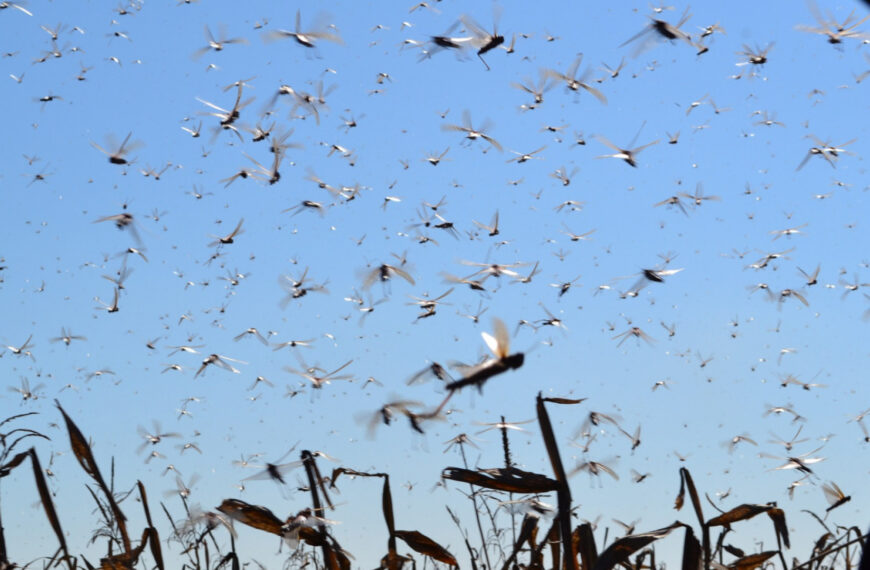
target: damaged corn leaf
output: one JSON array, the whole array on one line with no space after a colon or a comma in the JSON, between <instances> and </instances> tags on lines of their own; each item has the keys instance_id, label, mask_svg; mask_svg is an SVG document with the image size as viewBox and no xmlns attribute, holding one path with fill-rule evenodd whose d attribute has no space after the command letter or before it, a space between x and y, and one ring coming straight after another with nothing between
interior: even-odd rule
<instances>
[{"instance_id":1,"label":"damaged corn leaf","mask_svg":"<svg viewBox=\"0 0 870 570\"><path fill-rule=\"evenodd\" d=\"M682 522L676 522L671 525L660 529L644 533L626 536L619 539L610 545L601 555L591 570L609 570L615 566L627 560L629 556L653 542L668 535L675 529L683 526Z\"/></svg>"},{"instance_id":2,"label":"damaged corn leaf","mask_svg":"<svg viewBox=\"0 0 870 570\"><path fill-rule=\"evenodd\" d=\"M225 499L216 510L241 523L263 531L282 536L282 521L267 508L262 506L252 505L237 499Z\"/></svg>"},{"instance_id":3,"label":"damaged corn leaf","mask_svg":"<svg viewBox=\"0 0 870 570\"><path fill-rule=\"evenodd\" d=\"M455 467L448 467L442 473L442 478L471 484L488 489L525 494L541 494L558 490L558 483L554 480L543 475L524 471L514 467L472 470Z\"/></svg>"},{"instance_id":4,"label":"damaged corn leaf","mask_svg":"<svg viewBox=\"0 0 870 570\"><path fill-rule=\"evenodd\" d=\"M438 561L451 566L458 566L456 559L442 546L423 534L417 531L411 531L395 530L395 536L401 539L414 550L431 558Z\"/></svg>"},{"instance_id":5,"label":"damaged corn leaf","mask_svg":"<svg viewBox=\"0 0 870 570\"><path fill-rule=\"evenodd\" d=\"M727 526L735 522L751 519L757 515L772 509L774 505L768 504L764 505L754 504L743 504L714 518L707 522L707 525L711 527L716 526Z\"/></svg>"},{"instance_id":6,"label":"damaged corn leaf","mask_svg":"<svg viewBox=\"0 0 870 570\"><path fill-rule=\"evenodd\" d=\"M732 563L729 567L736 570L753 570L761 566L769 559L778 553L776 551L767 551L759 553L746 556L739 559Z\"/></svg>"}]
</instances>

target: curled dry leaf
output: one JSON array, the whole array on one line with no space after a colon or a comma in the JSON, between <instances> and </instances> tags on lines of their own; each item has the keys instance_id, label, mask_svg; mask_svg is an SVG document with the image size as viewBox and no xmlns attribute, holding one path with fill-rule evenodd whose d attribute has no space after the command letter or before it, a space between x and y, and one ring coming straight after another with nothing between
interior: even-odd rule
<instances>
[{"instance_id":1,"label":"curled dry leaf","mask_svg":"<svg viewBox=\"0 0 870 570\"><path fill-rule=\"evenodd\" d=\"M514 467L506 468L483 469L475 471L456 467L448 467L442 473L442 478L471 484L489 489L517 493L525 493L530 494L551 492L557 490L559 483L543 475L524 471Z\"/></svg>"},{"instance_id":2,"label":"curled dry leaf","mask_svg":"<svg viewBox=\"0 0 870 570\"><path fill-rule=\"evenodd\" d=\"M282 521L267 508L262 506L252 505L237 499L225 499L216 510L241 523L263 531L282 536Z\"/></svg>"},{"instance_id":3,"label":"curled dry leaf","mask_svg":"<svg viewBox=\"0 0 870 570\"><path fill-rule=\"evenodd\" d=\"M450 566L458 566L456 559L443 547L428 537L417 531L409 531L397 530L394 535L401 539L413 549L418 552Z\"/></svg>"}]
</instances>

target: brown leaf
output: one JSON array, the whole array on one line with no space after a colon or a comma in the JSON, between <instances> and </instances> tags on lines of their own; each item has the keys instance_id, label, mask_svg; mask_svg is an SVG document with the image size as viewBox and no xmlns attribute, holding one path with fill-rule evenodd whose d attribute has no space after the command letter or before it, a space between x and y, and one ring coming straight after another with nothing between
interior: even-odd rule
<instances>
[{"instance_id":1,"label":"brown leaf","mask_svg":"<svg viewBox=\"0 0 870 570\"><path fill-rule=\"evenodd\" d=\"M405 531L397 530L394 535L401 539L414 550L431 558L438 561L451 566L458 566L456 559L443 547L428 537L417 531Z\"/></svg>"},{"instance_id":2,"label":"brown leaf","mask_svg":"<svg viewBox=\"0 0 870 570\"><path fill-rule=\"evenodd\" d=\"M615 566L625 561L630 555L651 543L666 536L675 529L684 525L678 521L673 524L664 528L645 533L626 536L619 539L610 545L601 555L591 570L609 570Z\"/></svg>"},{"instance_id":3,"label":"brown leaf","mask_svg":"<svg viewBox=\"0 0 870 570\"><path fill-rule=\"evenodd\" d=\"M707 522L707 526L726 526L739 521L750 519L761 513L766 512L773 508L772 505L743 504L714 518Z\"/></svg>"},{"instance_id":4,"label":"brown leaf","mask_svg":"<svg viewBox=\"0 0 870 570\"><path fill-rule=\"evenodd\" d=\"M752 570L761 566L766 561L778 553L776 551L767 551L750 555L741 558L729 565L729 568L733 568L737 570Z\"/></svg>"},{"instance_id":5,"label":"brown leaf","mask_svg":"<svg viewBox=\"0 0 870 570\"><path fill-rule=\"evenodd\" d=\"M77 426L56 400L57 406L64 418L70 439L71 447L76 458L84 470L102 486L102 478L91 450L90 446L82 433Z\"/></svg>"},{"instance_id":6,"label":"brown leaf","mask_svg":"<svg viewBox=\"0 0 870 570\"><path fill-rule=\"evenodd\" d=\"M594 567L598 558L597 547L595 542L591 524L586 522L576 528L572 534L572 540L574 547L574 552L580 554L583 569L590 569Z\"/></svg>"},{"instance_id":7,"label":"brown leaf","mask_svg":"<svg viewBox=\"0 0 870 570\"><path fill-rule=\"evenodd\" d=\"M162 555L162 550L158 531L153 527L148 527L149 537L149 542L151 553L159 570L164 570L165 567Z\"/></svg>"},{"instance_id":8,"label":"brown leaf","mask_svg":"<svg viewBox=\"0 0 870 570\"><path fill-rule=\"evenodd\" d=\"M767 513L773 523L775 531L777 535L785 546L786 548L790 548L789 534L784 511L781 509L774 507L767 511Z\"/></svg>"},{"instance_id":9,"label":"brown leaf","mask_svg":"<svg viewBox=\"0 0 870 570\"><path fill-rule=\"evenodd\" d=\"M684 490L688 489L689 493L699 524L704 525L704 520L700 500L690 472L684 466L680 471L681 482L679 494L676 501L675 509L679 510L683 504Z\"/></svg>"},{"instance_id":10,"label":"brown leaf","mask_svg":"<svg viewBox=\"0 0 870 570\"><path fill-rule=\"evenodd\" d=\"M551 492L558 489L558 482L543 475L524 471L513 467L507 468L484 469L476 471L455 467L448 467L442 473L442 478L468 483L488 489L519 493L526 493L530 494Z\"/></svg>"},{"instance_id":11,"label":"brown leaf","mask_svg":"<svg viewBox=\"0 0 870 570\"><path fill-rule=\"evenodd\" d=\"M252 505L237 499L225 499L216 509L231 518L241 523L263 531L282 536L283 534L281 529L283 524L268 508L262 506Z\"/></svg>"},{"instance_id":12,"label":"brown leaf","mask_svg":"<svg viewBox=\"0 0 870 570\"><path fill-rule=\"evenodd\" d=\"M29 451L27 452L21 452L17 454L8 462L0 467L0 477L3 477L9 474L9 472L20 464L29 455Z\"/></svg>"},{"instance_id":13,"label":"brown leaf","mask_svg":"<svg viewBox=\"0 0 870 570\"><path fill-rule=\"evenodd\" d=\"M729 544L722 545L724 550L734 556L739 558L745 556L745 552L739 548Z\"/></svg>"},{"instance_id":14,"label":"brown leaf","mask_svg":"<svg viewBox=\"0 0 870 570\"><path fill-rule=\"evenodd\" d=\"M33 469L35 482L38 490L41 502L45 510L47 518L59 541L62 550L67 560L69 556L65 539L56 510L55 509L51 497L35 448L30 448L29 452Z\"/></svg>"},{"instance_id":15,"label":"brown leaf","mask_svg":"<svg viewBox=\"0 0 870 570\"><path fill-rule=\"evenodd\" d=\"M685 526L686 532L684 540L681 570L700 570L702 563L702 551L701 546L691 527Z\"/></svg>"},{"instance_id":16,"label":"brown leaf","mask_svg":"<svg viewBox=\"0 0 870 570\"><path fill-rule=\"evenodd\" d=\"M541 399L545 402L547 402L564 405L569 405L578 404L583 402L587 400L587 398L571 399L559 397L545 397Z\"/></svg>"}]
</instances>

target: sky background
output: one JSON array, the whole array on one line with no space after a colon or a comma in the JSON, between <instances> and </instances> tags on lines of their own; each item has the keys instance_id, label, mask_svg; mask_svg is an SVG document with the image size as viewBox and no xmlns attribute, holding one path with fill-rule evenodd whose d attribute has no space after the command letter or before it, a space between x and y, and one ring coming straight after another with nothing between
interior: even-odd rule
<instances>
[{"instance_id":1,"label":"sky background","mask_svg":"<svg viewBox=\"0 0 870 570\"><path fill-rule=\"evenodd\" d=\"M681 465L720 508L775 501L786 510L795 556L804 561L823 528L801 509L822 513L827 506L821 483L835 481L853 500L829 514L830 523L866 527L868 445L855 417L870 406L867 381L867 182L867 50L860 37L835 46L798 26L818 26L810 4L783 1L679 4L657 16L675 24L688 8L684 31L697 41L702 27L718 24L725 30L703 39L707 54L683 41L658 41L652 31L622 46L649 25L654 6L647 3L565 3L532 10L527 3L433 2L430 9L392 2L291 3L202 1L192 4L30 3L0 11L0 98L6 107L0 162L0 326L3 416L38 411L14 425L44 431L52 442L34 442L45 467L71 550L97 560L104 546L87 545L98 520L53 401L56 397L89 438L104 474L114 457L117 489L144 482L154 510L160 499L178 520L184 516L170 464L187 480L199 475L190 500L208 510L233 496L286 516L308 506L309 496L259 479L231 462L260 452L254 463L295 461L301 449L324 451L349 468L390 472L398 527L423 531L466 561L462 540L443 506L457 509L465 528L474 525L470 504L455 483L436 487L443 468L463 461L445 442L465 432L480 446L466 449L472 466L501 466L500 436L478 423L534 419L535 394L588 399L582 405L550 409L567 468L589 460L609 464L620 480L579 473L571 479L578 519L599 520L598 540L622 533L613 517L648 531L695 515L672 510ZM492 316L507 323L512 350L526 353L524 366L454 395L446 422L428 423L422 436L401 420L367 435L368 420L383 404L403 397L435 407L445 396L438 380L408 387L406 380L432 363L475 362L489 354L480 333L492 330ZM344 480L332 530L360 567L375 566L386 550L378 483ZM16 469L0 488L9 556L21 564L56 549L28 469ZM432 35L466 36L463 13L491 31L494 15L514 53L495 48L480 60L474 50L430 52ZM268 146L241 128L274 123L276 132L293 130L276 185L252 178L221 182L244 168L272 164ZM553 79L540 104L513 83L538 83L545 68L565 72L582 53L580 71L608 102ZM511 436L514 460L523 469L552 475L536 423ZM237 524L241 560L281 561L278 538ZM483 292L445 281L445 273L466 278L481 268L466 263L514 264L521 275L540 269L528 284L505 275L486 279ZM305 31L330 29L343 43L320 40L312 50L290 39L263 41L270 30L293 30L297 8ZM640 447L606 422L584 454L583 423L591 411L614 415L629 434L642 425ZM731 541L750 553L776 541L767 522L740 524ZM824 457L790 499L786 488L802 475L759 453ZM230 109L240 80L245 80L237 135L223 130L202 100ZM334 369L351 360L342 379L318 389L284 367ZM818 2L825 18L857 21L869 13L864 3ZM368 274L399 256L415 284L396 278L363 288ZM316 116L286 95L273 100L281 85L316 94L322 81L324 98ZM857 139L831 164L818 155L796 170L813 145L810 135L835 146ZM505 151L443 127L460 124L465 110ZM110 150L129 133L137 144L126 166L112 164L92 143ZM275 343L313 339L310 348L271 349L251 337L233 338L253 326ZM621 146L653 145L637 155L637 169L615 158L599 136ZM326 286L287 303L283 283L306 272L307 284ZM642 269L683 269L629 296ZM238 374L211 366L194 378L203 358L213 353L237 359ZM413 298L436 297L452 288L435 315L421 320ZM154 422L179 435L136 453ZM112 275L129 270L115 314L99 308L113 299ZM659 559L676 565L682 541L673 537L658 544ZM218 37L247 40L203 53L205 25ZM654 206L700 187L713 200ZM334 187L359 187L353 201L321 189L312 176ZM743 50L769 48L767 64L748 65ZM434 212L453 224L456 233L422 225ZM123 503L135 536L142 524L139 505ZM101 218L131 213L136 234ZM233 245L208 246L245 219ZM289 210L305 200L323 203L324 212ZM805 421L764 411L789 404ZM473 223L489 224L498 211L500 233L494 237ZM770 440L791 438L804 439L790 453ZM729 452L728 441L741 433L755 440ZM51 342L63 328L87 340ZM638 326L652 341L617 337ZM32 334L31 358L13 353ZM171 353L179 345L203 345L197 354ZM782 289L795 290L807 300L777 299ZM808 286L803 275L819 266L818 285ZM25 400L18 390L26 380L38 397ZM788 376L825 386L781 385ZM786 252L760 269L751 267L769 254ZM559 168L570 174L569 186L552 175ZM533 161L508 160L540 148ZM436 167L424 159L450 149ZM549 310L565 327L545 326ZM602 68L625 63L616 79ZM55 48L43 27L59 30ZM634 484L631 469L652 475ZM198 139L183 130L203 123ZM477 323L463 315L486 309ZM166 455L145 463L152 449Z\"/></svg>"}]
</instances>

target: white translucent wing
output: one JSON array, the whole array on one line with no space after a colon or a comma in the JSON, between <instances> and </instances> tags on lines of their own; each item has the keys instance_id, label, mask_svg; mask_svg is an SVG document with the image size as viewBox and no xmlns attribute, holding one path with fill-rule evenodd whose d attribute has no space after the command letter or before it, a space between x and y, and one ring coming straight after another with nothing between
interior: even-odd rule
<instances>
[{"instance_id":1,"label":"white translucent wing","mask_svg":"<svg viewBox=\"0 0 870 570\"><path fill-rule=\"evenodd\" d=\"M482 332L481 335L484 341L489 349L493 354L496 358L500 357L500 349L498 341L494 336L486 332Z\"/></svg>"},{"instance_id":2,"label":"white translucent wing","mask_svg":"<svg viewBox=\"0 0 870 570\"><path fill-rule=\"evenodd\" d=\"M503 321L498 318L493 318L493 335L482 331L481 335L485 343L496 358L503 358L509 355L509 334Z\"/></svg>"}]
</instances>

